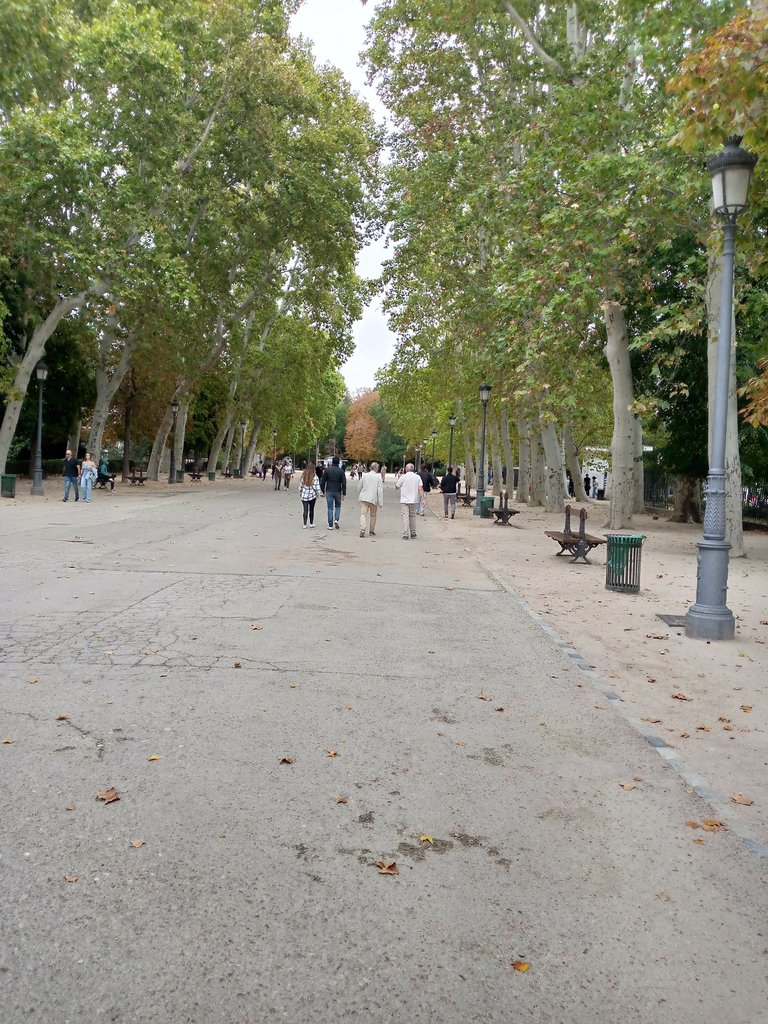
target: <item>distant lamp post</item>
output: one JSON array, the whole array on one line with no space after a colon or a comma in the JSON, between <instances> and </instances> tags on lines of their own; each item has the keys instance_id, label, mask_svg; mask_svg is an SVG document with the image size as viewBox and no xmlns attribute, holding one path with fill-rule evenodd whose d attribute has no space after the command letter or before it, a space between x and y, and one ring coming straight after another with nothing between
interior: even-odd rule
<instances>
[{"instance_id":1,"label":"distant lamp post","mask_svg":"<svg viewBox=\"0 0 768 1024\"><path fill-rule=\"evenodd\" d=\"M36 365L35 372L38 383L38 412L37 433L31 494L35 496L44 496L44 491L42 480L42 422L43 400L43 386L48 374L48 367L41 359Z\"/></svg>"},{"instance_id":2,"label":"distant lamp post","mask_svg":"<svg viewBox=\"0 0 768 1024\"><path fill-rule=\"evenodd\" d=\"M431 433L432 441L432 456L431 460L432 464L431 471L434 476L435 458L435 443L437 434L437 430L433 428Z\"/></svg>"},{"instance_id":3,"label":"distant lamp post","mask_svg":"<svg viewBox=\"0 0 768 1024\"><path fill-rule=\"evenodd\" d=\"M273 434L273 470L276 464L276 442L277 432L274 428L272 432Z\"/></svg>"},{"instance_id":4,"label":"distant lamp post","mask_svg":"<svg viewBox=\"0 0 768 1024\"><path fill-rule=\"evenodd\" d=\"M492 388L490 384L482 384L480 387L480 396L483 408L482 419L481 440L480 459L478 481L476 487L476 503L472 513L477 516L481 515L481 501L485 494L485 456L486 424L487 406Z\"/></svg>"},{"instance_id":5,"label":"distant lamp post","mask_svg":"<svg viewBox=\"0 0 768 1024\"><path fill-rule=\"evenodd\" d=\"M177 418L180 406L178 401L174 398L170 405L173 415L172 434L172 438L170 454L170 463L168 484L176 484L175 450L176 436Z\"/></svg>"},{"instance_id":6,"label":"distant lamp post","mask_svg":"<svg viewBox=\"0 0 768 1024\"><path fill-rule=\"evenodd\" d=\"M454 413L449 417L450 431L449 454L448 466L453 467L453 460L452 456L453 444L453 437L454 429L457 419Z\"/></svg>"},{"instance_id":7,"label":"distant lamp post","mask_svg":"<svg viewBox=\"0 0 768 1024\"><path fill-rule=\"evenodd\" d=\"M725 539L726 521L725 456L731 349L731 327L734 279L734 258L737 217L746 209L750 182L757 157L740 147L741 136L734 136L727 140L724 150L706 162L712 181L712 211L723 223L722 276L712 434L709 471L705 489L706 503L702 539L699 543L696 602L687 611L685 630L687 637L711 640L733 639L735 632L734 616L726 604L728 576L729 543Z\"/></svg>"},{"instance_id":8,"label":"distant lamp post","mask_svg":"<svg viewBox=\"0 0 768 1024\"><path fill-rule=\"evenodd\" d=\"M247 424L243 421L240 425L241 431L241 440L240 463L240 477L243 478L245 474L245 433Z\"/></svg>"},{"instance_id":9,"label":"distant lamp post","mask_svg":"<svg viewBox=\"0 0 768 1024\"><path fill-rule=\"evenodd\" d=\"M416 473L420 472L421 464L421 448L417 444L415 451L416 464L415 469Z\"/></svg>"}]
</instances>

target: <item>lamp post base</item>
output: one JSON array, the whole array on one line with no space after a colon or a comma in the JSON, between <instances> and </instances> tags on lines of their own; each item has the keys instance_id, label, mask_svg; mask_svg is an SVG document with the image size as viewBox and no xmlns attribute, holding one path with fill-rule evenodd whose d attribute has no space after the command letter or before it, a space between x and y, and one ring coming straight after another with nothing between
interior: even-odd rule
<instances>
[{"instance_id":1,"label":"lamp post base","mask_svg":"<svg viewBox=\"0 0 768 1024\"><path fill-rule=\"evenodd\" d=\"M474 516L480 516L482 511L481 504L481 499L485 497L484 489L476 489L476 500L475 505L472 511Z\"/></svg>"},{"instance_id":2,"label":"lamp post base","mask_svg":"<svg viewBox=\"0 0 768 1024\"><path fill-rule=\"evenodd\" d=\"M735 618L726 604L728 573L728 553L731 546L726 540L705 538L698 543L699 551L697 573L697 588L696 601L689 609L686 615L685 633L689 638L711 640L732 640L735 635Z\"/></svg>"},{"instance_id":3,"label":"lamp post base","mask_svg":"<svg viewBox=\"0 0 768 1024\"><path fill-rule=\"evenodd\" d=\"M726 606L712 607L695 604L687 611L685 623L685 633L687 637L695 639L716 640L733 640L735 635L735 620L731 611Z\"/></svg>"},{"instance_id":4,"label":"lamp post base","mask_svg":"<svg viewBox=\"0 0 768 1024\"><path fill-rule=\"evenodd\" d=\"M34 481L31 487L30 495L35 496L44 496L44 489L42 483Z\"/></svg>"}]
</instances>

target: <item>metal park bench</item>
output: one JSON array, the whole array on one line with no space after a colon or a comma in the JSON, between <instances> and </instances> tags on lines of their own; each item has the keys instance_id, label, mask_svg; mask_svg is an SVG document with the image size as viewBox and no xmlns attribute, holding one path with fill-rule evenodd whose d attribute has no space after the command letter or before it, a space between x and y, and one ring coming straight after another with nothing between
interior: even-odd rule
<instances>
[{"instance_id":1,"label":"metal park bench","mask_svg":"<svg viewBox=\"0 0 768 1024\"><path fill-rule=\"evenodd\" d=\"M579 513L579 534L574 533L571 528L571 506L567 505L565 509L565 523L563 531L545 531L545 535L556 541L560 546L557 556L567 553L573 556L570 560L572 564L582 559L584 563L590 564L586 556L594 549L607 542L605 540L586 533L585 524L587 517L586 510L581 509Z\"/></svg>"},{"instance_id":2,"label":"metal park bench","mask_svg":"<svg viewBox=\"0 0 768 1024\"><path fill-rule=\"evenodd\" d=\"M494 525L511 525L510 520L512 516L520 514L520 510L514 509L510 509L508 506L509 499L508 492L505 490L500 492L499 498L500 502L500 508L492 510L495 518Z\"/></svg>"}]
</instances>

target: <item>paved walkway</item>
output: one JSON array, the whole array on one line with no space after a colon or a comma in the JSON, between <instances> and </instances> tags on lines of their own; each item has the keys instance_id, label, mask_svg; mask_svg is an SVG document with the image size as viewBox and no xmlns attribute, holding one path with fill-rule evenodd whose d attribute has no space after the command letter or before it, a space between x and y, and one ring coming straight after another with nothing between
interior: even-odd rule
<instances>
[{"instance_id":1,"label":"paved walkway","mask_svg":"<svg viewBox=\"0 0 768 1024\"><path fill-rule=\"evenodd\" d=\"M403 544L392 489L374 540L358 538L357 504L347 499L340 531L301 530L299 497L254 480L170 491L98 494L91 505L0 502L4 602L0 609L0 740L0 836L0 1021L234 1024L365 1022L608 1024L759 1024L768 1005L765 865L727 831L693 829L713 814L649 746L603 704L569 659L433 517L420 520L420 538ZM121 799L105 806L95 795L115 786ZM397 877L379 874L379 860L397 862Z\"/></svg>"}]
</instances>

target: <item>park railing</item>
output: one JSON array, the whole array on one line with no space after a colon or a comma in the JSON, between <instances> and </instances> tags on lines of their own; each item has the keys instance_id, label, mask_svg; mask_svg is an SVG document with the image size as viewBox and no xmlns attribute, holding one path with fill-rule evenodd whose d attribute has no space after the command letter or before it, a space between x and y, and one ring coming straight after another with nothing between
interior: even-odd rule
<instances>
[{"instance_id":1,"label":"park railing","mask_svg":"<svg viewBox=\"0 0 768 1024\"><path fill-rule=\"evenodd\" d=\"M670 509L674 507L675 495L675 477L658 470L646 469L644 481L644 497L646 506L659 509ZM742 487L742 515L745 522L768 523L768 481L752 482ZM701 504L703 510L706 504L702 480Z\"/></svg>"}]
</instances>

